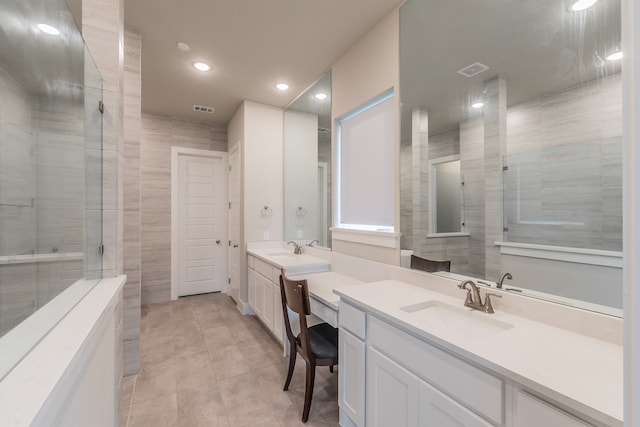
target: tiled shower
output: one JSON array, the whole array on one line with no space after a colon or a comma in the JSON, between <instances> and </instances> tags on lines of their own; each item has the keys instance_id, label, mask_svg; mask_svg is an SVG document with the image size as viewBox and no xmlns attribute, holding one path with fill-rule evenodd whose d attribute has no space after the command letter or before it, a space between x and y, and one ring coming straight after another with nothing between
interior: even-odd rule
<instances>
[{"instance_id":1,"label":"tiled shower","mask_svg":"<svg viewBox=\"0 0 640 427\"><path fill-rule=\"evenodd\" d=\"M0 9L4 21L0 39L0 338L81 279L98 279L101 271L102 213L102 118L101 113L102 81L71 15L59 12L68 9L64 0L41 2L30 0L2 2ZM38 30L37 22L47 22L56 29L57 35Z\"/></svg>"}]
</instances>

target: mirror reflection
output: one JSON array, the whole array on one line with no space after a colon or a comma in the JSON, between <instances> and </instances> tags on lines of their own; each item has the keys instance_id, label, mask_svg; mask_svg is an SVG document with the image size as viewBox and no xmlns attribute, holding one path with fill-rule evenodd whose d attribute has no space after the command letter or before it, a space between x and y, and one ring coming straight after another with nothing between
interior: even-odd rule
<instances>
[{"instance_id":1,"label":"mirror reflection","mask_svg":"<svg viewBox=\"0 0 640 427\"><path fill-rule=\"evenodd\" d=\"M327 248L331 247L331 193L332 189L331 176L331 75L328 71L310 88L293 102L286 110L284 114L284 234L285 239Z\"/></svg>"},{"instance_id":2,"label":"mirror reflection","mask_svg":"<svg viewBox=\"0 0 640 427\"><path fill-rule=\"evenodd\" d=\"M621 12L619 0L600 0L585 10L573 10L571 0L528 0L517 2L458 0L434 3L409 0L401 7L400 80L402 109L401 152L401 221L403 266L411 254L432 260L449 261L451 273L436 273L474 277L494 287L500 283L505 289L610 313L619 313L622 306L622 180ZM434 184L433 163L443 158L459 158L463 198ZM439 226L441 192L461 202L461 218L446 217L459 225Z\"/></svg>"}]
</instances>

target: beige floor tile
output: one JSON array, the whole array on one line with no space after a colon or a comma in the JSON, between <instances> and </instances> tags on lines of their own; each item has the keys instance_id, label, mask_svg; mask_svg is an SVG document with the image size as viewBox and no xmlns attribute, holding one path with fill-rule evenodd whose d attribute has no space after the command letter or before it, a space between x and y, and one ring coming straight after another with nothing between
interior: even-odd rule
<instances>
[{"instance_id":1,"label":"beige floor tile","mask_svg":"<svg viewBox=\"0 0 640 427\"><path fill-rule=\"evenodd\" d=\"M225 407L229 423L231 427L251 425L258 426L260 420L266 419L272 415L272 410L267 400L262 394L259 387L255 387L255 378L253 373L250 373L236 376L218 381L220 391Z\"/></svg>"},{"instance_id":2,"label":"beige floor tile","mask_svg":"<svg viewBox=\"0 0 640 427\"><path fill-rule=\"evenodd\" d=\"M136 403L155 398L169 394L175 394L176 390L176 379L174 362L170 361L154 364L150 364L142 367L142 372L137 378L135 388L133 393L132 406Z\"/></svg>"},{"instance_id":3,"label":"beige floor tile","mask_svg":"<svg viewBox=\"0 0 640 427\"><path fill-rule=\"evenodd\" d=\"M177 397L175 393L170 394L151 399L132 405L128 423L128 427L172 427L176 426L178 421L177 410Z\"/></svg>"},{"instance_id":4,"label":"beige floor tile","mask_svg":"<svg viewBox=\"0 0 640 427\"><path fill-rule=\"evenodd\" d=\"M176 386L178 391L196 386L216 382L211 365L211 362L208 351L175 357Z\"/></svg>"},{"instance_id":5,"label":"beige floor tile","mask_svg":"<svg viewBox=\"0 0 640 427\"><path fill-rule=\"evenodd\" d=\"M178 409L178 414L179 418L214 419L222 417L226 419L226 413L225 408L219 388L215 382L210 384L192 387L187 389L179 390L177 399Z\"/></svg>"},{"instance_id":6,"label":"beige floor tile","mask_svg":"<svg viewBox=\"0 0 640 427\"><path fill-rule=\"evenodd\" d=\"M234 345L236 341L232 335L229 328L223 324L223 325L205 329L204 328L202 332L206 345L209 350L214 350L218 348Z\"/></svg>"},{"instance_id":7,"label":"beige floor tile","mask_svg":"<svg viewBox=\"0 0 640 427\"><path fill-rule=\"evenodd\" d=\"M252 367L245 360L237 346L233 345L209 350L209 353L215 377L218 381L247 373L252 371Z\"/></svg>"},{"instance_id":8,"label":"beige floor tile","mask_svg":"<svg viewBox=\"0 0 640 427\"><path fill-rule=\"evenodd\" d=\"M126 387L132 387L129 412L129 426L233 427L237 426L284 427L294 426L323 427L338 425L337 374L330 374L327 367L318 367L309 423L300 423L304 398L305 362L298 356L293 380L287 393L282 390L289 359L282 356L282 347L255 316L243 316L229 297L220 293L181 298L177 301L143 306L141 318L141 343L142 373L130 379ZM122 399L127 400L125 387L123 383ZM126 420L121 422L122 427L126 426Z\"/></svg>"}]
</instances>

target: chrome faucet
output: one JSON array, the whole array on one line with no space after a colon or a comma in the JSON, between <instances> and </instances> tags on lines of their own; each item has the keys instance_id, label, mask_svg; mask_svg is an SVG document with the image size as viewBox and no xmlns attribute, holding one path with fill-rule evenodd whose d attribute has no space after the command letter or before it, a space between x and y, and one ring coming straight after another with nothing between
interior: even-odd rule
<instances>
[{"instance_id":1,"label":"chrome faucet","mask_svg":"<svg viewBox=\"0 0 640 427\"><path fill-rule=\"evenodd\" d=\"M294 254L298 255L302 253L302 249L300 245L297 242L293 241L288 241L287 244L291 244L294 245Z\"/></svg>"},{"instance_id":2,"label":"chrome faucet","mask_svg":"<svg viewBox=\"0 0 640 427\"><path fill-rule=\"evenodd\" d=\"M505 279L513 280L511 279L513 279L512 275L508 272L507 272L503 274L497 284L497 288L500 289L502 289L503 283Z\"/></svg>"},{"instance_id":3,"label":"chrome faucet","mask_svg":"<svg viewBox=\"0 0 640 427\"><path fill-rule=\"evenodd\" d=\"M481 298L478 286L474 282L470 280L466 280L459 284L458 287L467 291L466 300L465 298L464 306L477 310L479 310L489 314L494 313L490 297L495 296L501 298L501 295L491 293L487 293L485 297L485 301L483 304ZM471 285L471 289L467 289L467 285Z\"/></svg>"},{"instance_id":4,"label":"chrome faucet","mask_svg":"<svg viewBox=\"0 0 640 427\"><path fill-rule=\"evenodd\" d=\"M319 244L319 240L315 239L313 240L309 243L308 242L307 246L312 247L314 247L314 243Z\"/></svg>"}]
</instances>

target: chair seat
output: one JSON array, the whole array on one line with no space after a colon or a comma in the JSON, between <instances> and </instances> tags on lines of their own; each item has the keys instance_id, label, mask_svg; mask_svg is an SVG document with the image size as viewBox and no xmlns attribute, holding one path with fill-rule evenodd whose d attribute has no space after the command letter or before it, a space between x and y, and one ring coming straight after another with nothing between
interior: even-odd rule
<instances>
[{"instance_id":1,"label":"chair seat","mask_svg":"<svg viewBox=\"0 0 640 427\"><path fill-rule=\"evenodd\" d=\"M310 344L311 350L317 359L334 359L338 357L338 330L327 323L322 323L308 328L309 332ZM300 334L295 338L300 344Z\"/></svg>"}]
</instances>

